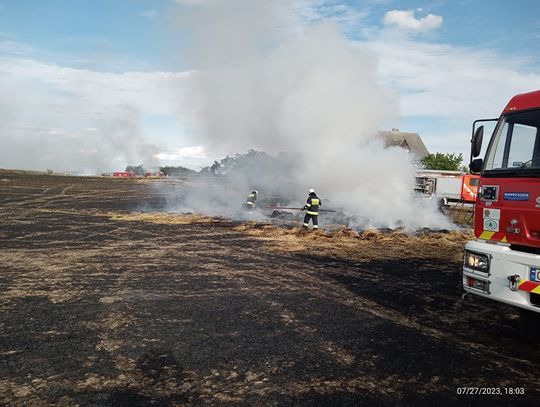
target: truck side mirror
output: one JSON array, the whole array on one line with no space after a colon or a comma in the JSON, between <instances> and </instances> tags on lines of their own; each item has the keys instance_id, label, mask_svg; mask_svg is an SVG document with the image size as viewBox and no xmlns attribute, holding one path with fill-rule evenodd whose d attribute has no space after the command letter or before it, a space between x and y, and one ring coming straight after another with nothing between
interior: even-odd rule
<instances>
[{"instance_id":1,"label":"truck side mirror","mask_svg":"<svg viewBox=\"0 0 540 407\"><path fill-rule=\"evenodd\" d=\"M483 160L482 158L479 158L472 160L469 166L471 173L476 174L480 173L482 169L483 165Z\"/></svg>"},{"instance_id":2,"label":"truck side mirror","mask_svg":"<svg viewBox=\"0 0 540 407\"><path fill-rule=\"evenodd\" d=\"M479 156L481 151L482 142L483 138L484 127L483 125L479 127L478 127L473 135L472 139L471 140L471 158L473 158Z\"/></svg>"}]
</instances>

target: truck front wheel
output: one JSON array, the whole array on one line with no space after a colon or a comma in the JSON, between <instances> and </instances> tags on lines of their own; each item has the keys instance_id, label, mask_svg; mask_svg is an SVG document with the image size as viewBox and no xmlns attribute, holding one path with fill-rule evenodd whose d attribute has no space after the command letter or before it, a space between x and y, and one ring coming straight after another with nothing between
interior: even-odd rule
<instances>
[{"instance_id":1,"label":"truck front wheel","mask_svg":"<svg viewBox=\"0 0 540 407\"><path fill-rule=\"evenodd\" d=\"M527 310L523 309L520 309L519 320L519 326L520 334L523 339L530 340L540 340L540 313Z\"/></svg>"}]
</instances>

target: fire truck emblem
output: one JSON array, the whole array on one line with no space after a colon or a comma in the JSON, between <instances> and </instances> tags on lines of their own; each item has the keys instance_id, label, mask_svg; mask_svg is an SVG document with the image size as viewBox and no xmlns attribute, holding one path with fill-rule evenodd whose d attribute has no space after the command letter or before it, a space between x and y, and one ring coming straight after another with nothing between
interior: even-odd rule
<instances>
[{"instance_id":1,"label":"fire truck emblem","mask_svg":"<svg viewBox=\"0 0 540 407\"><path fill-rule=\"evenodd\" d=\"M484 208L483 213L483 230L493 232L498 232L500 227L500 209L488 209Z\"/></svg>"},{"instance_id":2,"label":"fire truck emblem","mask_svg":"<svg viewBox=\"0 0 540 407\"><path fill-rule=\"evenodd\" d=\"M539 195L536 199L536 207L539 208L540 208L540 197Z\"/></svg>"}]
</instances>

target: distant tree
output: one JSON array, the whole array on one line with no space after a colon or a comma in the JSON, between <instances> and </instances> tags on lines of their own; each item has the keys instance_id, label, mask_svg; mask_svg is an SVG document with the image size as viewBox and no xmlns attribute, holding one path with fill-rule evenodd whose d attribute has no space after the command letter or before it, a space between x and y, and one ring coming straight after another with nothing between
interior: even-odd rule
<instances>
[{"instance_id":1,"label":"distant tree","mask_svg":"<svg viewBox=\"0 0 540 407\"><path fill-rule=\"evenodd\" d=\"M220 161L221 171L222 174L226 174L230 172L234 167L236 165L237 159L228 155ZM237 157L239 156L237 153Z\"/></svg>"},{"instance_id":2,"label":"distant tree","mask_svg":"<svg viewBox=\"0 0 540 407\"><path fill-rule=\"evenodd\" d=\"M205 175L211 175L210 167L208 166L204 167L202 167L198 172L198 174Z\"/></svg>"},{"instance_id":3,"label":"distant tree","mask_svg":"<svg viewBox=\"0 0 540 407\"><path fill-rule=\"evenodd\" d=\"M195 171L191 169L185 167L179 166L167 166L163 167L160 167L159 170L161 172L165 175L168 176L187 176L195 173Z\"/></svg>"},{"instance_id":4,"label":"distant tree","mask_svg":"<svg viewBox=\"0 0 540 407\"><path fill-rule=\"evenodd\" d=\"M238 153L232 156L228 155L219 161L215 161L211 166L206 166L197 173L204 176L215 176L240 177L249 184L254 185L260 185L264 180L269 184L273 184L278 181L274 178L278 175L285 178L290 177L290 174L298 170L298 154L279 153L277 156L270 155L264 152L251 149L242 154Z\"/></svg>"},{"instance_id":5,"label":"distant tree","mask_svg":"<svg viewBox=\"0 0 540 407\"><path fill-rule=\"evenodd\" d=\"M222 171L221 164L216 161L215 160L213 164L210 168L211 173L215 175L221 175Z\"/></svg>"},{"instance_id":6,"label":"distant tree","mask_svg":"<svg viewBox=\"0 0 540 407\"><path fill-rule=\"evenodd\" d=\"M460 167L463 160L462 154L448 153L440 153L438 152L434 154L430 153L425 157L421 160L426 169L439 170L445 170L456 171L460 170Z\"/></svg>"},{"instance_id":7,"label":"distant tree","mask_svg":"<svg viewBox=\"0 0 540 407\"><path fill-rule=\"evenodd\" d=\"M140 165L136 166L134 166L128 165L125 170L127 172L132 172L139 176L145 175L146 171L141 163Z\"/></svg>"}]
</instances>

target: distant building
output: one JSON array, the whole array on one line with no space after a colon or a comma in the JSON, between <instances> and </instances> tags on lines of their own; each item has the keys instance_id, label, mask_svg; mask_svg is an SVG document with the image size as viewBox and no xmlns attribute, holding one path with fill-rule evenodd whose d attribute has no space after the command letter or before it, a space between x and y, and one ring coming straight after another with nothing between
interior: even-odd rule
<instances>
[{"instance_id":1,"label":"distant building","mask_svg":"<svg viewBox=\"0 0 540 407\"><path fill-rule=\"evenodd\" d=\"M393 129L390 131L379 131L378 134L383 138L385 146L388 147L398 146L406 150L411 156L411 160L414 162L418 162L428 155L429 153L418 133L408 132L400 132L399 129Z\"/></svg>"}]
</instances>

